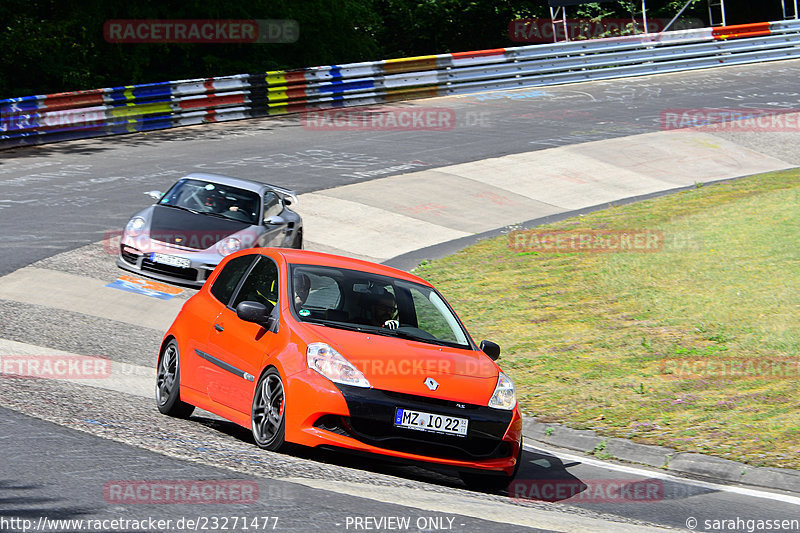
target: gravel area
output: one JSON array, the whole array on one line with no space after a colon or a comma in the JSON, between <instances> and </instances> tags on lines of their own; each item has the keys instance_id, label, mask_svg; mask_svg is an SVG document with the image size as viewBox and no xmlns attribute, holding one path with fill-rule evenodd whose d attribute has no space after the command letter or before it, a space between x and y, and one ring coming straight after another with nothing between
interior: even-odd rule
<instances>
[{"instance_id":1,"label":"gravel area","mask_svg":"<svg viewBox=\"0 0 800 533\"><path fill-rule=\"evenodd\" d=\"M738 144L744 147L781 160L791 164L800 166L800 152L797 148L800 143L800 132L746 132L714 131L713 135Z\"/></svg>"},{"instance_id":2,"label":"gravel area","mask_svg":"<svg viewBox=\"0 0 800 533\"><path fill-rule=\"evenodd\" d=\"M164 332L82 314L36 305L0 299L0 321L3 325L2 338L82 355L103 356L117 361L150 367L154 367L161 340Z\"/></svg>"},{"instance_id":3,"label":"gravel area","mask_svg":"<svg viewBox=\"0 0 800 533\"><path fill-rule=\"evenodd\" d=\"M99 280L109 283L121 276L126 275L141 278L140 274L120 269L116 264L116 246L109 245L107 241L100 241L79 248L58 254L31 264L30 267L55 270L61 272ZM188 287L179 287L184 290L173 298L186 300L198 291Z\"/></svg>"}]
</instances>

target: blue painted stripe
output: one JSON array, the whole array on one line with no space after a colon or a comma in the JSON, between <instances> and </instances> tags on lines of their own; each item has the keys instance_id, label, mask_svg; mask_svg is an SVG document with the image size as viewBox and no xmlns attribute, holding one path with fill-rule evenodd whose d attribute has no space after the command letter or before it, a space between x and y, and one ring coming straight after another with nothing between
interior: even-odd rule
<instances>
[{"instance_id":1,"label":"blue painted stripe","mask_svg":"<svg viewBox=\"0 0 800 533\"><path fill-rule=\"evenodd\" d=\"M361 81L347 82L333 81L314 89L323 92L332 93L336 94L343 93L347 91L362 89L370 89L375 88L375 84L374 80L365 80Z\"/></svg>"}]
</instances>

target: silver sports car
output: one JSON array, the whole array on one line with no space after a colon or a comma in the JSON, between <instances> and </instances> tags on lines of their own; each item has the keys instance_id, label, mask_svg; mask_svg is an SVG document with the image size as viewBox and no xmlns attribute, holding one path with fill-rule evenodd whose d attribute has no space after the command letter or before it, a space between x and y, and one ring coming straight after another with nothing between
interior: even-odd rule
<instances>
[{"instance_id":1,"label":"silver sports car","mask_svg":"<svg viewBox=\"0 0 800 533\"><path fill-rule=\"evenodd\" d=\"M194 173L180 179L165 194L155 190L145 193L157 200L155 204L135 214L129 221L122 234L117 265L122 268L146 276L183 285L201 286L222 258L241 249L253 247L281 247L302 248L302 218L288 206L298 204L295 193L287 189L257 182L214 174Z\"/></svg>"}]
</instances>

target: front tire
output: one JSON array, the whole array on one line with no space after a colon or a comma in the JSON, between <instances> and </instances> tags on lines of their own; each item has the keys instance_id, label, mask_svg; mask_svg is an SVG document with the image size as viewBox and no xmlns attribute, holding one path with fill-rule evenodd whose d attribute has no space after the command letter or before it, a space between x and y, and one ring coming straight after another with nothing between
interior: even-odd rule
<instances>
[{"instance_id":1,"label":"front tire","mask_svg":"<svg viewBox=\"0 0 800 533\"><path fill-rule=\"evenodd\" d=\"M283 382L280 374L276 368L270 368L261 377L256 385L252 403L251 420L252 434L257 445L265 450L278 451L285 447L285 410L286 400Z\"/></svg>"},{"instance_id":2,"label":"front tire","mask_svg":"<svg viewBox=\"0 0 800 533\"><path fill-rule=\"evenodd\" d=\"M179 418L187 418L194 412L195 407L180 400L180 359L178 346L176 341L172 338L162 352L159 360L156 384L156 400L159 411L163 414Z\"/></svg>"}]
</instances>

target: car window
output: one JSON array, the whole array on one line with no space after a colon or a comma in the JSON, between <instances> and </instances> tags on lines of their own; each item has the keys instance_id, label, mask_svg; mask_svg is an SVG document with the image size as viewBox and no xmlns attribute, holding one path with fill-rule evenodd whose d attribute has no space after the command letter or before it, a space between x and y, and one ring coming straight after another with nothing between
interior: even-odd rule
<instances>
[{"instance_id":1,"label":"car window","mask_svg":"<svg viewBox=\"0 0 800 533\"><path fill-rule=\"evenodd\" d=\"M227 305L230 300L233 293L242 277L253 262L254 255L245 255L230 260L224 267L215 280L210 290L211 294L222 303Z\"/></svg>"},{"instance_id":2,"label":"car window","mask_svg":"<svg viewBox=\"0 0 800 533\"><path fill-rule=\"evenodd\" d=\"M235 297L231 307L235 308L240 303L244 301L251 301L263 304L267 307L267 312L271 312L277 303L278 297L278 271L277 266L273 260L264 256L260 256L258 263L252 268Z\"/></svg>"},{"instance_id":3,"label":"car window","mask_svg":"<svg viewBox=\"0 0 800 533\"><path fill-rule=\"evenodd\" d=\"M341 297L340 288L334 279L330 277L311 274L309 275L310 283L310 289L308 297L306 301L306 305L330 309L338 309Z\"/></svg>"},{"instance_id":4,"label":"car window","mask_svg":"<svg viewBox=\"0 0 800 533\"><path fill-rule=\"evenodd\" d=\"M271 216L275 216L280 214L283 210L283 205L279 197L276 193L272 192L267 192L264 196L264 214L263 218L265 219Z\"/></svg>"},{"instance_id":5,"label":"car window","mask_svg":"<svg viewBox=\"0 0 800 533\"><path fill-rule=\"evenodd\" d=\"M292 265L291 274L295 314L300 320L318 323L335 327L402 337L430 343L469 347L470 341L458 319L439 294L431 287L387 276L326 266Z\"/></svg>"},{"instance_id":6,"label":"car window","mask_svg":"<svg viewBox=\"0 0 800 533\"><path fill-rule=\"evenodd\" d=\"M162 206L182 208L198 213L225 218L253 225L258 223L259 195L255 192L231 186L194 179L187 178L178 181L158 202Z\"/></svg>"},{"instance_id":7,"label":"car window","mask_svg":"<svg viewBox=\"0 0 800 533\"><path fill-rule=\"evenodd\" d=\"M448 312L444 302L435 292L411 286L409 290L412 297L417 321L417 327L433 335L440 340L462 344L467 344L466 339L457 323L452 318L452 314Z\"/></svg>"}]
</instances>

